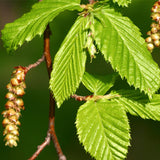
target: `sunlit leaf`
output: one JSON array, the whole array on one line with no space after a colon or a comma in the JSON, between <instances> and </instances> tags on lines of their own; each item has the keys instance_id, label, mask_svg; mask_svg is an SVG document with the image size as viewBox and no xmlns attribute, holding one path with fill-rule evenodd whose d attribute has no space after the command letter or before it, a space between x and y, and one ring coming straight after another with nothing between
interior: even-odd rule
<instances>
[{"instance_id":1,"label":"sunlit leaf","mask_svg":"<svg viewBox=\"0 0 160 160\"><path fill-rule=\"evenodd\" d=\"M103 95L113 86L117 75L116 73L108 75L103 76L97 75L92 75L86 72L85 73L82 80L83 85L89 90L89 91L94 93L94 95Z\"/></svg>"},{"instance_id":2,"label":"sunlit leaf","mask_svg":"<svg viewBox=\"0 0 160 160\"><path fill-rule=\"evenodd\" d=\"M44 0L34 5L33 6L31 11L23 15L23 16L16 20L12 23L8 23L2 31L2 39L4 43L4 45L7 49L8 51L15 50L20 46L26 41L30 41L37 35L42 35L48 23L52 21L58 14L66 10L82 10L79 3L79 0L53 0Z\"/></svg>"},{"instance_id":3,"label":"sunlit leaf","mask_svg":"<svg viewBox=\"0 0 160 160\"><path fill-rule=\"evenodd\" d=\"M74 24L66 37L63 42L58 52L55 57L53 66L53 70L51 74L50 87L53 92L55 98L59 107L63 102L66 99L75 92L79 85L82 79L85 69L86 55L84 49L86 38L87 37L86 28L88 22L88 18L80 17L79 17Z\"/></svg>"},{"instance_id":4,"label":"sunlit leaf","mask_svg":"<svg viewBox=\"0 0 160 160\"><path fill-rule=\"evenodd\" d=\"M79 108L77 116L76 124L78 135L80 141L84 146L85 150L98 160L120 160L125 159L127 152L129 144L130 135L129 134L129 126L127 116L122 106L115 102L109 101L105 99L101 99L101 100L95 102L93 101L89 101L87 102Z\"/></svg>"},{"instance_id":5,"label":"sunlit leaf","mask_svg":"<svg viewBox=\"0 0 160 160\"><path fill-rule=\"evenodd\" d=\"M109 61L114 69L117 70L122 78L126 78L129 84L133 85L146 93L150 96L159 88L160 80L160 71L158 65L154 61L150 53L147 49L144 39L142 38L138 28L133 24L131 20L126 17L124 17L119 13L115 12L114 9L108 8L107 6L102 9L92 14L95 16L94 27L96 31L94 36L98 47L104 56L104 57L107 62Z\"/></svg>"}]
</instances>

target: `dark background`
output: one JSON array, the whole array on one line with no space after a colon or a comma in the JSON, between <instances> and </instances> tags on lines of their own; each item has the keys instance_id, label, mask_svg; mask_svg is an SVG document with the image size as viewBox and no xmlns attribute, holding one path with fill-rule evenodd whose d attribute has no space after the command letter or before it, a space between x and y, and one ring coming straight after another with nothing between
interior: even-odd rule
<instances>
[{"instance_id":1,"label":"dark background","mask_svg":"<svg viewBox=\"0 0 160 160\"><path fill-rule=\"evenodd\" d=\"M34 153L38 145L44 141L48 127L48 117L49 99L48 78L45 63L42 64L28 73L26 77L26 83L27 87L24 99L26 110L22 112L22 116L20 120L22 124L20 128L20 141L17 148L10 149L10 148L4 146L3 137L3 129L0 125L0 160L26 160ZM131 135L132 137L127 160L160 160L160 123L150 120L143 120L137 117L128 115L131 127ZM60 109L56 109L56 131L63 150L68 160L90 160L91 158L84 150L82 146L79 144L76 133L75 123L76 115L78 108L82 103L70 99L63 104ZM9 81L14 67L19 65L26 66L34 62L41 57L43 50L43 38L38 36L30 42L25 44L13 54L7 54L6 50L3 46L2 42L0 40L0 112L4 111L4 106L6 101L4 98L7 91L5 87ZM140 29L144 38L146 37L146 33L150 28L151 19L150 18L150 11L152 4L156 1L152 0L133 0L129 7L122 10L124 15L129 16L131 19ZM6 23L10 22L19 17L24 13L30 10L31 5L37 1L35 0L0 0L0 29L2 29ZM67 33L77 16L77 12L64 12L57 17L50 25L52 30L51 49L52 56L54 56L63 39ZM106 65L102 57L98 56L96 60L86 66L88 71L91 73L97 73L104 74L111 71L110 66ZM58 159L53 145L52 143L44 149L37 159L40 160ZM158 49L152 53L156 62L160 64L160 50ZM83 95L87 95L87 91L81 86L78 92ZM1 115L0 120L1 122L3 117Z\"/></svg>"}]
</instances>

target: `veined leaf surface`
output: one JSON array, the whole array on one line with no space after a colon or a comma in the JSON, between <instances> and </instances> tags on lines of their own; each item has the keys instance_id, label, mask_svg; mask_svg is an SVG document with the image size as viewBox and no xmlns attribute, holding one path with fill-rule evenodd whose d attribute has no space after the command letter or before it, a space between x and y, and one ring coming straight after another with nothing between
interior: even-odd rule
<instances>
[{"instance_id":1,"label":"veined leaf surface","mask_svg":"<svg viewBox=\"0 0 160 160\"><path fill-rule=\"evenodd\" d=\"M131 4L131 0L113 0L114 3L117 2L119 6L126 6L127 7L130 2Z\"/></svg>"},{"instance_id":2,"label":"veined leaf surface","mask_svg":"<svg viewBox=\"0 0 160 160\"><path fill-rule=\"evenodd\" d=\"M88 17L79 17L74 24L63 42L58 52L55 57L53 66L53 70L51 74L50 85L50 87L53 92L55 98L57 102L58 108L62 104L64 100L68 98L71 94L75 93L75 92L79 85L82 79L85 69L86 55L84 49L87 36L86 29L88 22Z\"/></svg>"},{"instance_id":3,"label":"veined leaf surface","mask_svg":"<svg viewBox=\"0 0 160 160\"><path fill-rule=\"evenodd\" d=\"M105 99L101 99L101 100L95 102L93 101L89 101L87 102L79 108L77 116L76 125L79 138L80 142L84 145L85 150L89 152L92 156L94 156L96 160L120 160L125 159L127 153L127 149L129 145L129 141L130 137L129 132L129 126L127 117L123 107L116 102L109 101Z\"/></svg>"},{"instance_id":4,"label":"veined leaf surface","mask_svg":"<svg viewBox=\"0 0 160 160\"><path fill-rule=\"evenodd\" d=\"M131 20L114 11L114 10L106 6L102 9L92 14L96 17L94 21L94 27L96 31L94 36L97 44L105 59L110 62L113 68L118 71L121 77L123 78L125 77L130 85L133 85L146 93L150 96L159 88L160 80L160 71L158 65L154 61L149 51L147 50L144 39L142 38L138 28L131 22Z\"/></svg>"},{"instance_id":5,"label":"veined leaf surface","mask_svg":"<svg viewBox=\"0 0 160 160\"><path fill-rule=\"evenodd\" d=\"M33 6L31 11L23 15L23 16L16 20L12 23L7 24L3 30L2 31L2 39L4 43L4 45L7 49L8 51L15 50L20 46L26 41L30 41L37 35L42 35L48 23L52 21L57 15L65 10L81 10L81 8L79 2L81 1L77 0L44 0L41 2L39 2L34 5Z\"/></svg>"},{"instance_id":6,"label":"veined leaf surface","mask_svg":"<svg viewBox=\"0 0 160 160\"><path fill-rule=\"evenodd\" d=\"M92 75L86 72L85 73L83 76L82 82L83 84L89 91L94 93L94 95L103 95L113 86L117 75L116 73L108 75L101 76L99 75Z\"/></svg>"},{"instance_id":7,"label":"veined leaf surface","mask_svg":"<svg viewBox=\"0 0 160 160\"><path fill-rule=\"evenodd\" d=\"M117 93L121 96L119 98L115 98L114 100L123 106L126 111L135 116L139 116L144 119L149 119L156 120L160 121L160 95L153 95L153 99L149 100L146 95L141 94L136 91L132 90L121 90L116 92ZM113 93L115 94L115 92Z\"/></svg>"}]
</instances>

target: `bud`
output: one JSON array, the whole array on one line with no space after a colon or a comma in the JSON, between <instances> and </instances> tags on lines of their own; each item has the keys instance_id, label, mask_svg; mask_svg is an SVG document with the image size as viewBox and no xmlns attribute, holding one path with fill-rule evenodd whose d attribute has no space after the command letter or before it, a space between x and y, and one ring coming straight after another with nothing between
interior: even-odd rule
<instances>
[{"instance_id":1,"label":"bud","mask_svg":"<svg viewBox=\"0 0 160 160\"><path fill-rule=\"evenodd\" d=\"M19 134L18 130L14 130L10 132L12 134L16 136L19 136Z\"/></svg>"},{"instance_id":2,"label":"bud","mask_svg":"<svg viewBox=\"0 0 160 160\"><path fill-rule=\"evenodd\" d=\"M16 123L18 119L19 118L15 115L8 117L9 120L15 124L16 124Z\"/></svg>"},{"instance_id":3,"label":"bud","mask_svg":"<svg viewBox=\"0 0 160 160\"><path fill-rule=\"evenodd\" d=\"M17 73L15 76L16 79L20 82L24 81L25 80L25 76L24 72L20 73Z\"/></svg>"},{"instance_id":4,"label":"bud","mask_svg":"<svg viewBox=\"0 0 160 160\"><path fill-rule=\"evenodd\" d=\"M2 123L3 127L6 127L6 125L11 124L10 120L8 118L4 118L6 119L3 119Z\"/></svg>"},{"instance_id":5,"label":"bud","mask_svg":"<svg viewBox=\"0 0 160 160\"><path fill-rule=\"evenodd\" d=\"M160 19L160 14L159 13L155 13L151 15L151 18L156 21L158 22Z\"/></svg>"},{"instance_id":6,"label":"bud","mask_svg":"<svg viewBox=\"0 0 160 160\"><path fill-rule=\"evenodd\" d=\"M151 37L153 40L159 40L159 38L160 38L158 34L152 34Z\"/></svg>"},{"instance_id":7,"label":"bud","mask_svg":"<svg viewBox=\"0 0 160 160\"><path fill-rule=\"evenodd\" d=\"M154 49L154 45L152 43L148 43L150 44L147 44L147 47L149 51L152 51Z\"/></svg>"},{"instance_id":8,"label":"bud","mask_svg":"<svg viewBox=\"0 0 160 160\"><path fill-rule=\"evenodd\" d=\"M24 106L24 102L23 101L21 98L19 98L14 101L17 106L21 108L22 107Z\"/></svg>"},{"instance_id":9,"label":"bud","mask_svg":"<svg viewBox=\"0 0 160 160\"><path fill-rule=\"evenodd\" d=\"M154 41L154 45L157 47L159 47L160 45L160 41L159 40L155 40L157 41Z\"/></svg>"},{"instance_id":10,"label":"bud","mask_svg":"<svg viewBox=\"0 0 160 160\"><path fill-rule=\"evenodd\" d=\"M18 128L16 125L12 124L8 124L5 129L6 130L9 132L14 131L12 130L17 130Z\"/></svg>"},{"instance_id":11,"label":"bud","mask_svg":"<svg viewBox=\"0 0 160 160\"><path fill-rule=\"evenodd\" d=\"M144 40L148 43L151 43L152 42L152 38L150 37L148 37Z\"/></svg>"},{"instance_id":12,"label":"bud","mask_svg":"<svg viewBox=\"0 0 160 160\"><path fill-rule=\"evenodd\" d=\"M15 78L12 78L10 82L11 82L12 86L18 86L19 85L19 81Z\"/></svg>"},{"instance_id":13,"label":"bud","mask_svg":"<svg viewBox=\"0 0 160 160\"><path fill-rule=\"evenodd\" d=\"M8 102L5 104L6 109L15 108L15 106L14 102L9 100L10 101L6 101Z\"/></svg>"},{"instance_id":14,"label":"bud","mask_svg":"<svg viewBox=\"0 0 160 160\"><path fill-rule=\"evenodd\" d=\"M14 93L10 92L8 92L5 97L6 98L10 100L14 100L16 97L16 95Z\"/></svg>"},{"instance_id":15,"label":"bud","mask_svg":"<svg viewBox=\"0 0 160 160\"><path fill-rule=\"evenodd\" d=\"M158 32L158 29L155 27L154 26L151 30L151 31L153 34Z\"/></svg>"},{"instance_id":16,"label":"bud","mask_svg":"<svg viewBox=\"0 0 160 160\"><path fill-rule=\"evenodd\" d=\"M12 139L10 139L6 141L5 145L11 147L15 146L16 147L17 147L17 143L16 140Z\"/></svg>"},{"instance_id":17,"label":"bud","mask_svg":"<svg viewBox=\"0 0 160 160\"><path fill-rule=\"evenodd\" d=\"M21 87L16 87L14 91L14 93L18 96L23 96L25 93L23 88Z\"/></svg>"}]
</instances>

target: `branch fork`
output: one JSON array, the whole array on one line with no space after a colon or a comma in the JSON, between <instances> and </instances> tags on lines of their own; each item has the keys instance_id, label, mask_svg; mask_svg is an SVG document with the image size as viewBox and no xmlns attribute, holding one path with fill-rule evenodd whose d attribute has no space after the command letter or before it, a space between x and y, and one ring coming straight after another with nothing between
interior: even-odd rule
<instances>
[{"instance_id":1,"label":"branch fork","mask_svg":"<svg viewBox=\"0 0 160 160\"><path fill-rule=\"evenodd\" d=\"M62 151L62 150L58 141L58 139L56 135L55 128L55 101L51 92L50 93L50 98L49 115L49 126L48 130L47 135L44 142L40 145L37 147L37 151L33 154L31 158L27 159L30 160L35 160L44 148L48 145L49 145L51 140L53 141L55 148L57 152L57 154L59 158L59 160L66 160L66 158ZM44 33L44 53L41 59L39 59L36 63L31 65L27 67L27 70L31 70L29 69L36 67L40 63L45 60L48 73L50 79L50 75L52 70L52 61L50 53L50 38L51 32L49 26L50 25L48 25Z\"/></svg>"}]
</instances>

